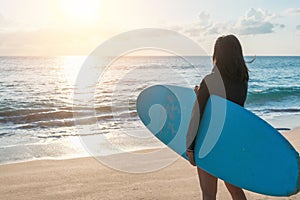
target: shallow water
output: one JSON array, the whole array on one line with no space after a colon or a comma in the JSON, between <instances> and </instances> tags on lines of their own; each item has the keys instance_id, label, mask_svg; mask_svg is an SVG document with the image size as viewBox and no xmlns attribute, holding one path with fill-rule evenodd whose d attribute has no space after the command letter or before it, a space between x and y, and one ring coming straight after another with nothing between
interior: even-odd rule
<instances>
[{"instance_id":1,"label":"shallow water","mask_svg":"<svg viewBox=\"0 0 300 200\"><path fill-rule=\"evenodd\" d=\"M95 145L101 146L100 154L106 155L112 153L117 149L123 151L162 147L160 143L148 132L138 118L135 107L136 98L140 91L149 86L156 84L173 84L190 87L197 85L204 76L212 70L211 57L189 57L188 61L179 57L124 57L117 60L106 68L92 67L92 73L100 74L99 78L93 82L95 90L90 90L88 85L83 95L93 95L93 101L82 103L77 93L78 82L77 77L86 57L0 57L0 89L1 93L0 106L0 163L6 162L41 158L86 155L77 139L77 146L72 142L77 136L94 137L98 140ZM249 92L245 107L277 127L292 128L299 126L300 112L300 57L257 57L254 63L248 65L250 72Z\"/></svg>"}]
</instances>

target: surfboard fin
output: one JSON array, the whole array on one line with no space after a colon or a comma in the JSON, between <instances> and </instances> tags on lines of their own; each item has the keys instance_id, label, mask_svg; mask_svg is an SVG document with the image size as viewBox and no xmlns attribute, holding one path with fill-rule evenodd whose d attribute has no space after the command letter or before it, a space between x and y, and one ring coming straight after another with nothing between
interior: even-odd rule
<instances>
[{"instance_id":1,"label":"surfboard fin","mask_svg":"<svg viewBox=\"0 0 300 200\"><path fill-rule=\"evenodd\" d=\"M292 129L290 128L276 128L276 130L281 131L290 131Z\"/></svg>"}]
</instances>

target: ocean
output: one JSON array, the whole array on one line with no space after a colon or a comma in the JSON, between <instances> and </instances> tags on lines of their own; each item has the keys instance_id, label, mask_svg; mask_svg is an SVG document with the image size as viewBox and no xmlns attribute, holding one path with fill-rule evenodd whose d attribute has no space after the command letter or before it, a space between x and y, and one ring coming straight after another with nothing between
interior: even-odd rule
<instances>
[{"instance_id":1,"label":"ocean","mask_svg":"<svg viewBox=\"0 0 300 200\"><path fill-rule=\"evenodd\" d=\"M86 57L82 56L68 56L64 57L0 57L0 90L1 94L0 105L0 163L7 163L41 159L57 159L86 156L97 150L97 155L107 155L124 151L132 151L144 149L163 147L146 129L138 118L135 107L135 102L138 95L144 88L156 84L174 84L193 88L194 86L199 84L202 78L211 71L212 67L211 57L189 57L188 60L180 57L156 57L152 56L138 57L122 57L116 60L100 72L98 67L91 68L99 77L95 82L95 90L93 90L93 101L84 105L78 104L80 100L76 94L78 83L77 77ZM294 128L300 126L300 57L258 56L254 62L247 64L250 71L250 77L248 95L245 107L273 125L277 128ZM87 139L94 142L86 144ZM251 60L251 56L244 59ZM87 81L91 77L86 77Z\"/></svg>"}]
</instances>

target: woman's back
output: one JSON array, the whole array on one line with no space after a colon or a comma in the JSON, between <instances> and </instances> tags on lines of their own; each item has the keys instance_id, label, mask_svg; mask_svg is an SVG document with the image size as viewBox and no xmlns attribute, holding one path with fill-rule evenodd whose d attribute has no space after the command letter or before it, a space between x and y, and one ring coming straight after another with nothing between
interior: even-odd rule
<instances>
[{"instance_id":1,"label":"woman's back","mask_svg":"<svg viewBox=\"0 0 300 200\"><path fill-rule=\"evenodd\" d=\"M204 80L208 89L209 94L212 95L212 94L220 96L229 100L242 106L244 106L245 101L247 96L248 83L247 81L243 81L233 80L227 77L228 76L223 76L221 77L218 72L217 74L216 72L208 75L204 78Z\"/></svg>"}]
</instances>

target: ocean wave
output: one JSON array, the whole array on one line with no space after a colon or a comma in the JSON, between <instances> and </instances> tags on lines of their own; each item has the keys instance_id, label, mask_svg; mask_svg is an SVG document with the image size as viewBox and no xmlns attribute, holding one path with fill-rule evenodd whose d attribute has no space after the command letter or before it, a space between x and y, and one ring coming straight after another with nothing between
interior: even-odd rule
<instances>
[{"instance_id":1,"label":"ocean wave","mask_svg":"<svg viewBox=\"0 0 300 200\"><path fill-rule=\"evenodd\" d=\"M265 109L266 111L278 113L296 113L300 112L300 108L284 108L282 109Z\"/></svg>"},{"instance_id":2,"label":"ocean wave","mask_svg":"<svg viewBox=\"0 0 300 200\"><path fill-rule=\"evenodd\" d=\"M255 90L249 91L247 99L247 103L258 103L274 101L279 101L284 99L293 98L300 98L300 87L277 87L273 88L270 88L262 90Z\"/></svg>"},{"instance_id":3,"label":"ocean wave","mask_svg":"<svg viewBox=\"0 0 300 200\"><path fill-rule=\"evenodd\" d=\"M0 120L1 126L8 128L28 129L56 127L68 127L78 125L87 125L112 120L122 121L130 119L138 119L134 100L126 103L119 102L115 105L100 105L102 104L95 105L95 108L91 107L78 106L74 107L69 106L53 107L50 108L46 107L39 109L33 109L30 107L18 109L9 107L0 109ZM285 105L285 107L280 106L279 108L267 106L270 102L279 102L286 99L300 99L300 87L296 86L297 87L278 87L261 90L250 90L248 96L246 104L253 109L263 109L258 112L269 113L296 113L300 112L300 108L299 104L294 104ZM262 108L261 105L265 105Z\"/></svg>"},{"instance_id":4,"label":"ocean wave","mask_svg":"<svg viewBox=\"0 0 300 200\"><path fill-rule=\"evenodd\" d=\"M109 106L104 106L102 107L92 108L88 108L78 107L74 109L69 107L63 110L45 109L32 110L32 109L11 110L1 111L0 114L0 122L2 126L9 127L15 129L31 129L38 128L61 127L68 127L78 125L88 125L110 120L115 119L133 118L137 118L137 114L135 109L131 108L120 107L112 108Z\"/></svg>"},{"instance_id":5,"label":"ocean wave","mask_svg":"<svg viewBox=\"0 0 300 200\"><path fill-rule=\"evenodd\" d=\"M5 133L0 133L0 138L6 136L6 137L14 134L10 133L4 132Z\"/></svg>"},{"instance_id":6,"label":"ocean wave","mask_svg":"<svg viewBox=\"0 0 300 200\"><path fill-rule=\"evenodd\" d=\"M260 109L251 109L251 111L261 113L283 113L281 114L285 113L296 114L300 113L300 108L268 108L264 107Z\"/></svg>"}]
</instances>

